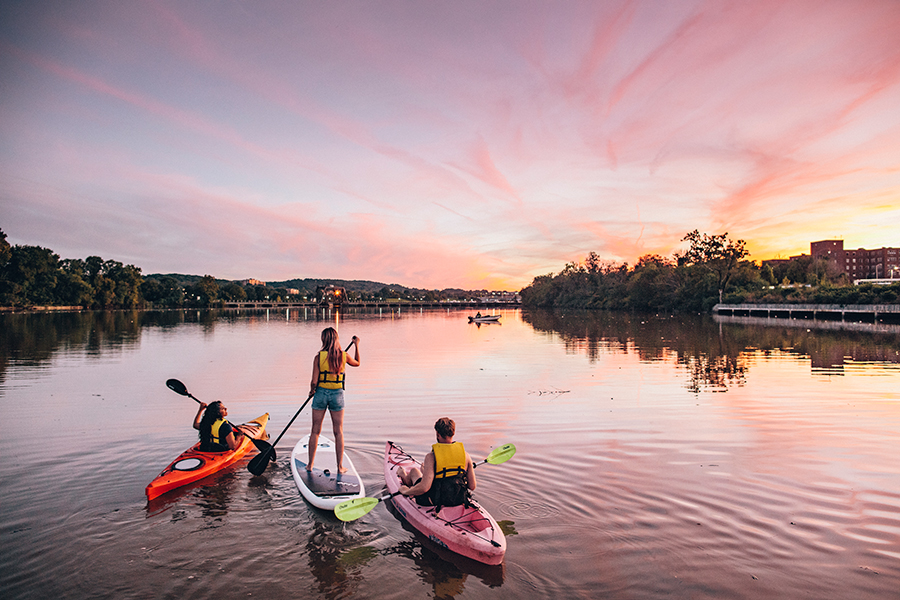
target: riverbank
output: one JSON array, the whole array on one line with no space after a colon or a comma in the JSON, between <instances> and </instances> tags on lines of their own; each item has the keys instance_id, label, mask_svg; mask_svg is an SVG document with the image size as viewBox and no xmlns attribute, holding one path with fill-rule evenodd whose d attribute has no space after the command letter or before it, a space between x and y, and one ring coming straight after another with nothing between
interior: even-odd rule
<instances>
[{"instance_id":1,"label":"riverbank","mask_svg":"<svg viewBox=\"0 0 900 600\"><path fill-rule=\"evenodd\" d=\"M742 316L810 320L845 321L877 323L900 323L900 304L801 304L743 303L741 304L716 304L712 310L714 315Z\"/></svg>"},{"instance_id":2,"label":"riverbank","mask_svg":"<svg viewBox=\"0 0 900 600\"><path fill-rule=\"evenodd\" d=\"M80 306L40 306L18 307L8 307L0 306L0 312L5 312L9 313L16 312L55 312L78 311L88 310Z\"/></svg>"}]
</instances>

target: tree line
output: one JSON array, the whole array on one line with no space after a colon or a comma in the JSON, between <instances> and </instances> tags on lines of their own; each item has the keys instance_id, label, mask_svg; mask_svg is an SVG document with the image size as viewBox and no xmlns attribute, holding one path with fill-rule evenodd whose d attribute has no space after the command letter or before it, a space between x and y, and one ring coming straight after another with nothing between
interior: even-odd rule
<instances>
[{"instance_id":1,"label":"tree line","mask_svg":"<svg viewBox=\"0 0 900 600\"><path fill-rule=\"evenodd\" d=\"M93 309L158 307L163 308L192 307L211 307L225 302L248 301L265 301L270 302L299 301L315 297L315 288L324 280L305 280L311 287L293 287L301 280L293 280L281 285L245 285L232 281L217 279L210 275L198 276L176 275L143 275L141 268L94 256L83 259L62 259L50 249L26 245L10 246L5 233L0 229L0 306L19 308L38 306L74 306ZM348 301L395 299L413 301L468 300L487 295L486 291L469 291L457 289L427 290L363 281L343 283L353 285L359 289L347 288Z\"/></svg>"},{"instance_id":2,"label":"tree line","mask_svg":"<svg viewBox=\"0 0 900 600\"><path fill-rule=\"evenodd\" d=\"M592 251L583 261L568 263L560 273L540 276L520 292L523 305L533 307L602 309L665 313L692 312L709 312L716 303L807 303L830 304L900 304L900 283L888 286L854 285L840 266L830 260L805 257L774 266L761 267L749 259L744 240L732 240L727 234L711 235L694 230L681 240L691 243L689 248L668 258L653 254L642 256L633 267L602 260Z\"/></svg>"}]
</instances>

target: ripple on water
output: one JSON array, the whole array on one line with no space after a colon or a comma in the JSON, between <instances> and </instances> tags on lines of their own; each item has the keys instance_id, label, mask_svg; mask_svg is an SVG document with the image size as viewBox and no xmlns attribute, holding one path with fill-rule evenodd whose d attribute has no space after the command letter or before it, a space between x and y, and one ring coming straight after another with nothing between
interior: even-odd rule
<instances>
[{"instance_id":1,"label":"ripple on water","mask_svg":"<svg viewBox=\"0 0 900 600\"><path fill-rule=\"evenodd\" d=\"M500 503L500 514L511 517L520 518L526 518L544 519L557 517L561 512L558 507L547 503L520 501L509 503Z\"/></svg>"}]
</instances>

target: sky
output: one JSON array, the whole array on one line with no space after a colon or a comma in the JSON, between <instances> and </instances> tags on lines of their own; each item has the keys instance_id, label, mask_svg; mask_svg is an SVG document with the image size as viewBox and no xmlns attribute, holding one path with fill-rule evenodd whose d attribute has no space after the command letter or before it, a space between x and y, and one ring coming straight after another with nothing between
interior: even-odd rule
<instances>
[{"instance_id":1,"label":"sky","mask_svg":"<svg viewBox=\"0 0 900 600\"><path fill-rule=\"evenodd\" d=\"M752 260L808 253L810 241L843 238L846 248L900 247L900 2L895 0L779 1L341 1L0 1L0 227L11 244L46 246L64 258L100 257L140 267L144 273L179 273L271 281L304 278L364 279L413 287L516 290L593 252L608 262L633 264L646 253L668 256L685 247L684 236L693 230L745 240Z\"/></svg>"}]
</instances>

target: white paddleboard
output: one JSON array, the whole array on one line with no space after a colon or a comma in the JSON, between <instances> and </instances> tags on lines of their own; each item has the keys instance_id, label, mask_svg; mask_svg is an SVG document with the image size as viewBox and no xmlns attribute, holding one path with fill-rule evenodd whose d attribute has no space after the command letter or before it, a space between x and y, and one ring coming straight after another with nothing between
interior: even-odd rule
<instances>
[{"instance_id":1,"label":"white paddleboard","mask_svg":"<svg viewBox=\"0 0 900 600\"><path fill-rule=\"evenodd\" d=\"M366 496L363 483L345 450L343 458L343 465L348 471L342 474L337 473L337 467L334 442L320 434L312 472L307 471L309 434L295 445L291 455L291 469L294 480L304 498L314 506L324 510L332 510L343 501Z\"/></svg>"}]
</instances>

